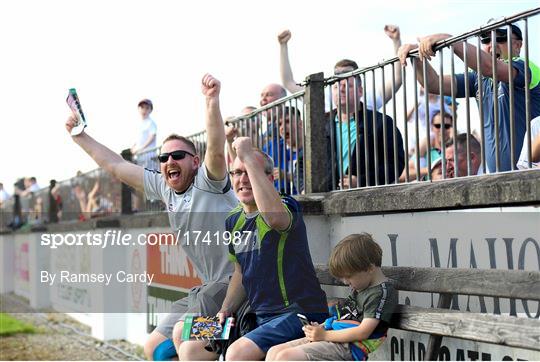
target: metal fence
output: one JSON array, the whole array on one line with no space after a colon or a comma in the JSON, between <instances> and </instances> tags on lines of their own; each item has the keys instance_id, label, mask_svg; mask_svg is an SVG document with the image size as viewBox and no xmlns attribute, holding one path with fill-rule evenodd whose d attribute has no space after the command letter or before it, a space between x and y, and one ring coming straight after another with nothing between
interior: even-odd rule
<instances>
[{"instance_id":1,"label":"metal fence","mask_svg":"<svg viewBox=\"0 0 540 362\"><path fill-rule=\"evenodd\" d=\"M51 180L50 185L33 192L27 193L20 189L18 193L2 204L0 211L2 218L0 228L10 227L15 229L26 225L32 227L60 221L72 221L77 220L82 221L92 218L109 215L121 212L121 182L101 169L97 169L86 173L81 173L70 179L59 182Z\"/></svg>"},{"instance_id":2,"label":"metal fence","mask_svg":"<svg viewBox=\"0 0 540 362\"><path fill-rule=\"evenodd\" d=\"M433 172L422 173L418 167L407 167L406 172L413 171L417 181L423 175L429 180L509 171L532 167L531 146L531 119L540 116L540 103L539 70L529 59L529 18L540 13L539 8L493 22L470 32L441 41L433 48L439 60L438 73L426 59L420 60L417 51L410 52L413 71L415 103L418 83L424 84L423 102L428 120L422 130L416 111L414 130L416 137L415 151L422 148L419 139L424 141L426 170L437 171L442 175L434 177ZM471 130L472 107L470 97L476 98L480 123L479 134L474 135ZM459 125L464 123L457 120L456 106L458 97L463 99L465 110L465 132L458 134ZM445 115L435 122L430 106ZM455 59L463 63L463 72L456 72ZM420 152L414 152L414 165L420 165ZM430 102L430 94L437 94L437 103ZM519 57L520 44L524 50L524 58ZM449 64L443 63L448 52ZM434 148L439 146L438 152L428 152Z\"/></svg>"},{"instance_id":3,"label":"metal fence","mask_svg":"<svg viewBox=\"0 0 540 362\"><path fill-rule=\"evenodd\" d=\"M325 79L321 72L307 77L304 90L260 108L249 114L229 120L227 124L235 129L232 134L251 137L254 144L274 159L275 186L279 191L291 194L310 193L398 184L404 182L430 181L489 173L508 172L539 166L540 150L533 151L540 142L540 69L529 60L529 44L539 44L536 38L530 39L529 29L531 21L538 21L539 7L519 14L495 21L472 31L437 42L432 49L439 64L432 66L433 60L419 59L419 50L413 50L407 55L412 67L402 67L396 57L370 67L359 69L342 67ZM7 212L27 209L26 222L32 223L56 219L50 211L51 199L61 203L61 210L56 211L59 220L83 219L118 212L127 213L165 210L163 203L145 201L143 195L133 195L131 190L102 171L96 170L58 184L54 192L44 189L27 199L5 202L2 207L2 224L7 224ZM158 148L133 156L126 150L123 157L143 167L159 170ZM208 142L204 131L188 137L195 145L203 160ZM471 119L477 119L480 125L476 135L471 126ZM471 97L476 97L477 113L473 102ZM523 58L519 57L520 45L523 49ZM230 167L234 157L228 157ZM458 122L458 97L460 118ZM229 142L228 153L232 152Z\"/></svg>"},{"instance_id":4,"label":"metal fence","mask_svg":"<svg viewBox=\"0 0 540 362\"><path fill-rule=\"evenodd\" d=\"M304 156L304 133L306 115L304 98L305 92L301 91L266 105L244 116L235 118L227 122L227 126L235 128L238 136L250 137L254 146L271 156L274 162L274 184L278 191L294 195L304 192L305 169ZM234 157L230 154L234 152L229 144L228 149L230 167Z\"/></svg>"}]
</instances>

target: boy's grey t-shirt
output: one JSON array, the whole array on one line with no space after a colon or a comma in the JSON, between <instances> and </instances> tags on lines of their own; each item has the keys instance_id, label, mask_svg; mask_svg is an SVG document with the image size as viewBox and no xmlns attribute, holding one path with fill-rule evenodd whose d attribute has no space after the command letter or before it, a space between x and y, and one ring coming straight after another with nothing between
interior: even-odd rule
<instances>
[{"instance_id":1,"label":"boy's grey t-shirt","mask_svg":"<svg viewBox=\"0 0 540 362\"><path fill-rule=\"evenodd\" d=\"M228 261L228 249L227 240L224 236L225 228L225 221L229 213L238 203L228 177L220 181L209 180L204 162L199 168L192 184L184 193L177 193L167 185L160 172L148 169L144 170L144 187L145 197L150 200L161 200L165 203L168 213L170 224L176 236L181 235L177 240L191 261L198 275L204 283L219 281L228 281L234 270L233 264Z\"/></svg>"}]
</instances>

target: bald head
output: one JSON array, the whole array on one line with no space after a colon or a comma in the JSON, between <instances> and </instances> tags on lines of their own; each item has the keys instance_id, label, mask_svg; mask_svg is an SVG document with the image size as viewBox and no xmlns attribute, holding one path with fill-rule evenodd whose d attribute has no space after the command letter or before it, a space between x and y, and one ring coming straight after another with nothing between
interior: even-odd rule
<instances>
[{"instance_id":1,"label":"bald head","mask_svg":"<svg viewBox=\"0 0 540 362\"><path fill-rule=\"evenodd\" d=\"M286 97L287 93L285 89L281 85L277 84L269 84L262 90L260 100L260 105L261 107L273 102L281 98Z\"/></svg>"}]
</instances>

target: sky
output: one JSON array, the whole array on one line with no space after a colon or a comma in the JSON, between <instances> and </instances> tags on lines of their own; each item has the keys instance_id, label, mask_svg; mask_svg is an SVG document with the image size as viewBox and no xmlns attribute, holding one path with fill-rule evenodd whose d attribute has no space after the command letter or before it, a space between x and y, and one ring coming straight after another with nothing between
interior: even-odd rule
<instances>
[{"instance_id":1,"label":"sky","mask_svg":"<svg viewBox=\"0 0 540 362\"><path fill-rule=\"evenodd\" d=\"M223 116L237 115L245 105L257 105L260 92L266 84L279 82L279 47L276 36L282 29L291 29L289 53L295 78L299 81L309 74L322 71L329 75L336 60L343 58L355 59L361 66L369 66L393 56L392 44L383 32L384 24L400 25L403 43L416 42L417 37L439 32L456 35L479 27L492 17L508 16L540 6L540 1L497 1L491 0L447 1L440 0L394 1L317 0L307 1L275 0L268 2L241 0L171 1L161 0L145 1L1 0L0 5L0 30L3 54L0 58L0 101L2 105L0 133L0 180L9 193L13 192L12 184L20 177L36 176L41 187L47 186L50 179L64 180L74 176L77 171L90 171L98 166L71 139L63 126L70 112L65 102L69 88L76 87L88 122L87 133L116 152L133 145L140 120L136 106L141 99L148 98L154 102L152 117L158 125L158 143L171 132L190 135L204 129L204 100L200 88L201 77L208 71L222 82L221 107ZM531 45L539 43L540 15L529 21L530 59L539 64L540 50Z\"/></svg>"}]
</instances>

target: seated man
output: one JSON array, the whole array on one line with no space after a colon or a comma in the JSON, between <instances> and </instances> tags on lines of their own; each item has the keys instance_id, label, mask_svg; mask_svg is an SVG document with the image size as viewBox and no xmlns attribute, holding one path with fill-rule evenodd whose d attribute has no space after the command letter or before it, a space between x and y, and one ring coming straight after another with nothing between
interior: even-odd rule
<instances>
[{"instance_id":1,"label":"seated man","mask_svg":"<svg viewBox=\"0 0 540 362\"><path fill-rule=\"evenodd\" d=\"M200 313L206 315L214 315L218 312L226 293L227 285L233 269L227 259L227 247L222 243L190 243L188 238L191 233L219 235L224 232L223 217L237 205L237 200L231 189L229 179L226 172L225 147L225 136L219 102L221 83L211 75L205 74L201 82L201 89L206 101L205 123L207 135L207 147L203 163L192 140L172 133L163 142L159 159L161 172L147 169L124 160L117 154L84 132L71 138L104 170L145 195L148 200L162 200L167 206L169 221L174 233L179 236L178 243L189 258L198 276L204 284L192 288L186 297L177 301L172 304L170 313L160 320L156 328L150 333L144 347L145 357L150 360L166 360L178 356L180 360L214 360L216 355L204 349L206 342L180 340L185 313ZM77 121L73 115L66 122L66 129L70 134Z\"/></svg>"},{"instance_id":2,"label":"seated man","mask_svg":"<svg viewBox=\"0 0 540 362\"><path fill-rule=\"evenodd\" d=\"M402 137L399 128L395 128L396 133L395 138L398 143L394 144L394 120L387 115L384 119L382 113L370 110L368 106L365 112L367 116L364 120L364 105L362 101L363 90L360 81L354 82L354 77L341 80L332 85L332 93L334 105L338 107L327 116L333 121L326 133L330 138L329 145L334 144L334 152L328 151L329 155L335 153L337 169L333 171L342 189L367 185L371 186L385 184L385 177L388 176L387 183L393 183L401 174L405 166L405 157ZM336 74L351 72L358 67L353 61L343 61L336 69ZM397 159L394 158L394 148L396 148ZM355 119L356 115L355 107L358 111L358 120ZM398 169L396 174L394 163ZM358 158L359 168L357 168L357 159ZM358 134L358 141L355 139Z\"/></svg>"},{"instance_id":3,"label":"seated man","mask_svg":"<svg viewBox=\"0 0 540 362\"><path fill-rule=\"evenodd\" d=\"M315 273L307 241L306 228L297 202L289 196L280 196L273 186L273 161L267 155L252 147L251 140L246 137L240 137L232 143L237 155L231 173L234 191L242 204L231 212L226 221L226 228L233 236L241 235L241 239L229 245L230 258L234 263L235 267L220 314L222 319L236 311L247 296L251 309L256 315L257 328L234 342L227 350L226 360L262 360L272 346L303 336L302 325L296 314L303 313L311 320L322 322L327 316L326 295L321 289Z\"/></svg>"},{"instance_id":4,"label":"seated man","mask_svg":"<svg viewBox=\"0 0 540 362\"><path fill-rule=\"evenodd\" d=\"M473 135L469 135L470 152L469 156L471 164L470 173L468 175L467 164L467 133L461 133L456 138L455 142L451 139L447 142L445 155L446 163L446 178L460 177L470 175L482 175L484 172L481 163L481 145ZM454 143L457 150L457 155L456 160L454 160Z\"/></svg>"},{"instance_id":5,"label":"seated man","mask_svg":"<svg viewBox=\"0 0 540 362\"><path fill-rule=\"evenodd\" d=\"M429 153L432 163L441 157L442 150L447 141L452 138L453 128L453 124L454 124L452 116L449 112L449 109L445 109L444 114L439 110L433 113L430 122L431 126L430 133L430 148ZM408 167L409 169L409 182L415 179L418 174L418 179L421 179L428 175L428 159L427 140L425 137L420 144L418 157L420 162L417 168L417 157L415 153L410 156ZM407 179L405 170L400 177L400 181L403 182ZM442 144L441 143L441 136L443 137Z\"/></svg>"}]
</instances>

